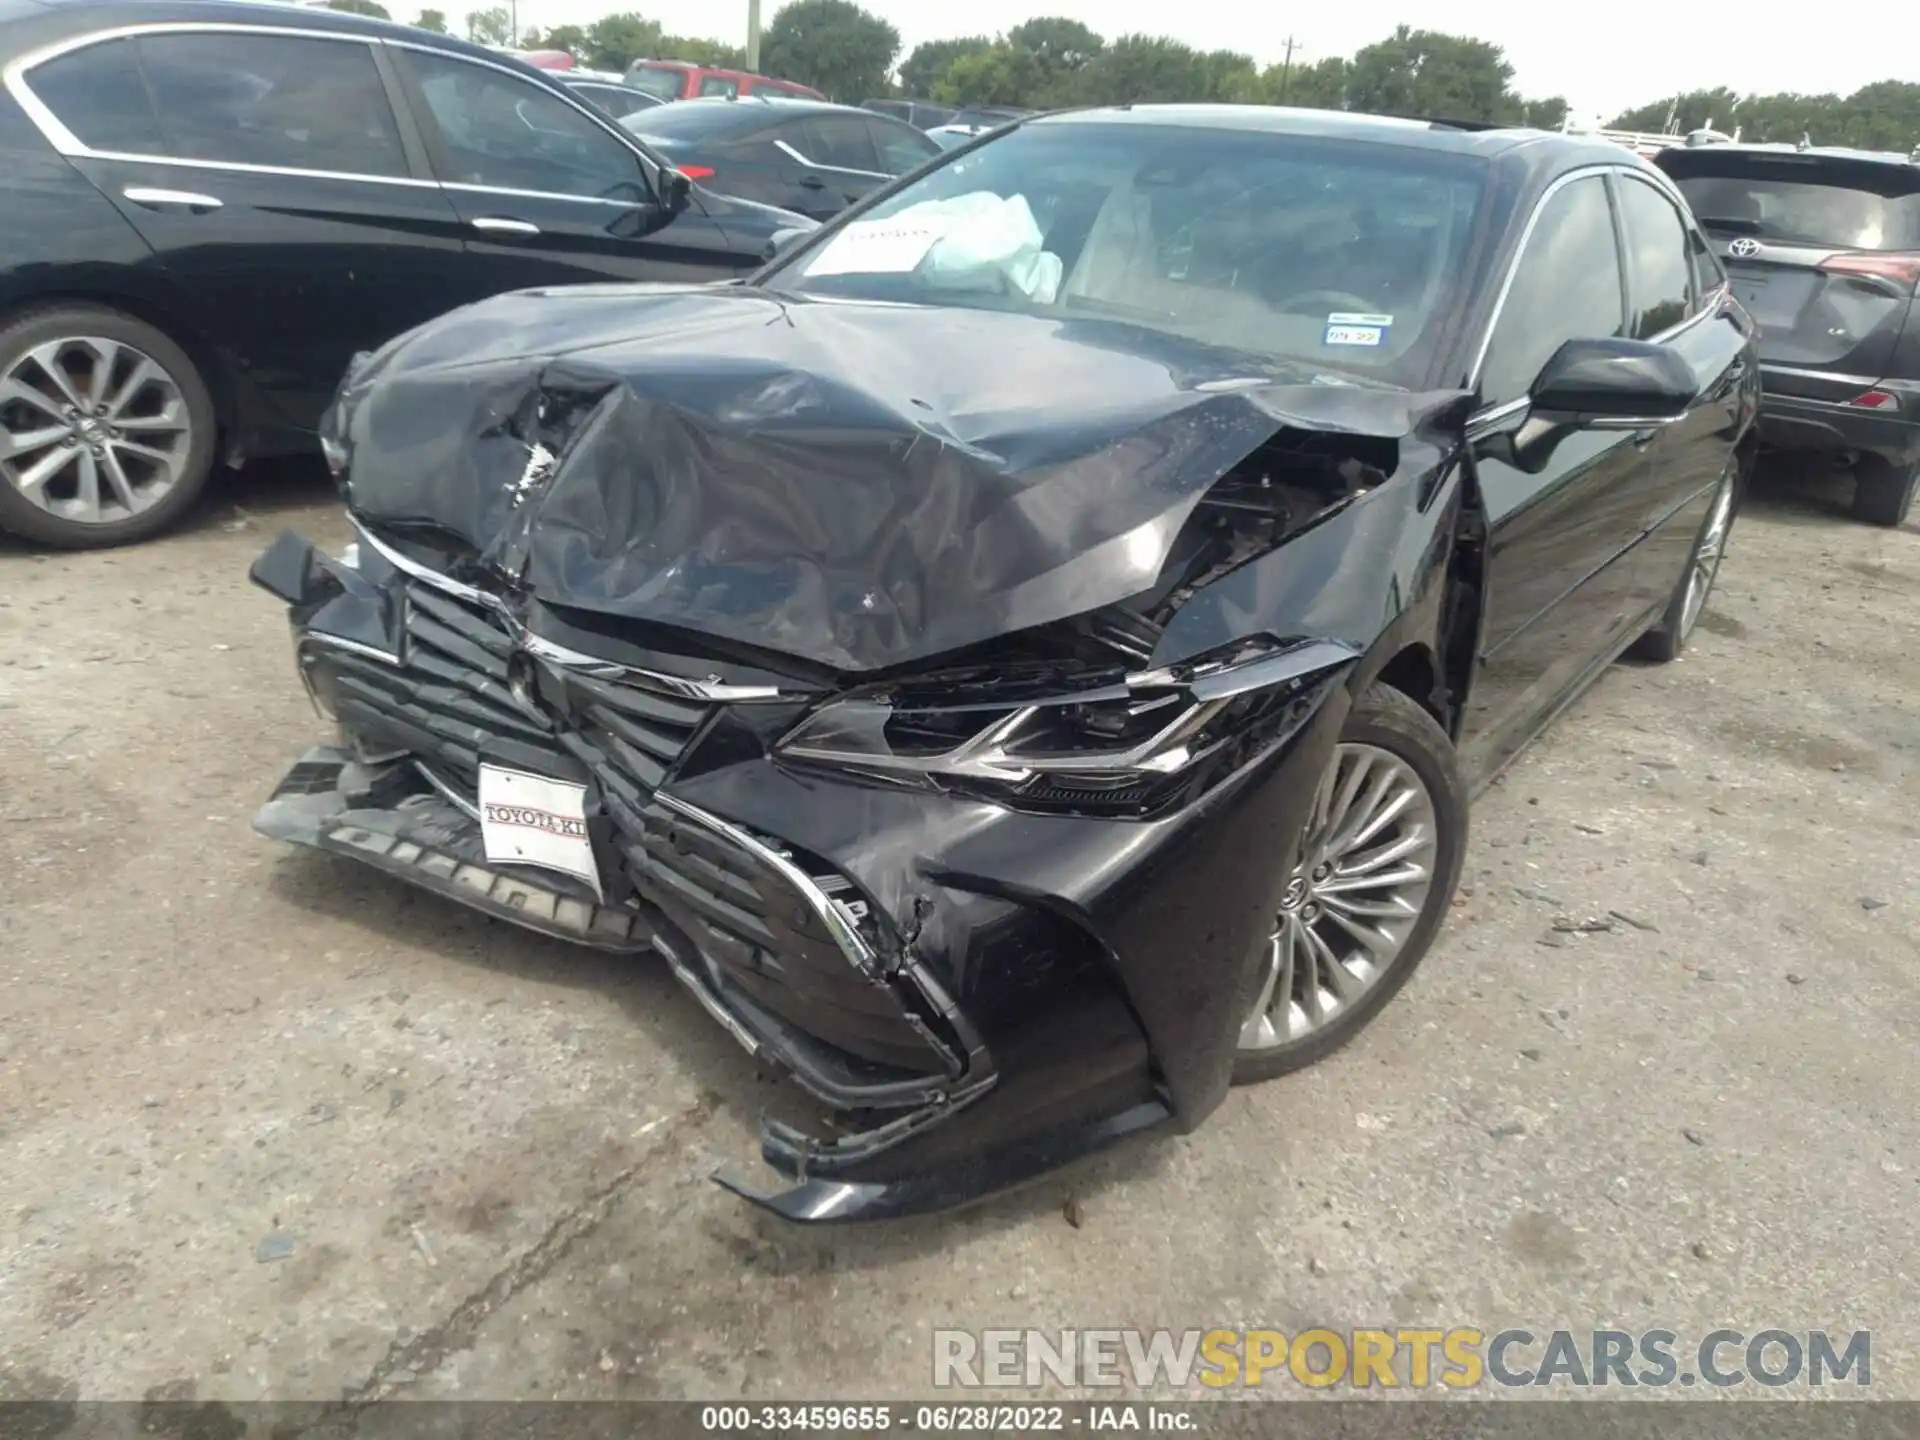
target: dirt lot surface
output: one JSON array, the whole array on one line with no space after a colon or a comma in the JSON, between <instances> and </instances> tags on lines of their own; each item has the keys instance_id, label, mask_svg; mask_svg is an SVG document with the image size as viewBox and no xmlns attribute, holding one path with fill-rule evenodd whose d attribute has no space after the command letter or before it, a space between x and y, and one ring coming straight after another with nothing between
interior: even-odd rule
<instances>
[{"instance_id":1,"label":"dirt lot surface","mask_svg":"<svg viewBox=\"0 0 1920 1440\"><path fill-rule=\"evenodd\" d=\"M1502 1326L1873 1330L1873 1394L1920 1397L1920 977L1920 892L1910 849L1920 832L1920 531L1873 531L1838 513L1844 490L1764 479L1741 521L1704 629L1680 664L1614 668L1478 806L1463 900L1421 974L1361 1041L1313 1072L1235 1095L1198 1134L1137 1147L962 1216L804 1233L757 1214L708 1183L716 1161L751 1157L767 1082L659 967L607 961L485 921L354 866L256 839L246 823L284 766L322 731L292 675L283 611L245 581L245 566L285 523L337 542L345 529L321 477L264 468L225 483L188 532L123 552L74 556L0 550L0 1396L884 1397L929 1391L933 1326Z\"/></svg>"}]
</instances>

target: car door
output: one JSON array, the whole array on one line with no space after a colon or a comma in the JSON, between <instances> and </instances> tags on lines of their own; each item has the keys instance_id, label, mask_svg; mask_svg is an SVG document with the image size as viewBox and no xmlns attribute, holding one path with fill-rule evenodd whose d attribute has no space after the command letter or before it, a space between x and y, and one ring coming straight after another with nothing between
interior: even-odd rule
<instances>
[{"instance_id":1,"label":"car door","mask_svg":"<svg viewBox=\"0 0 1920 1440\"><path fill-rule=\"evenodd\" d=\"M1547 425L1528 414L1527 393L1550 357L1569 339L1619 337L1627 328L1625 281L1605 172L1588 170L1559 182L1540 199L1489 330L1478 370L1482 407L1469 423L1470 455L1488 526L1480 647L1463 723L1463 748L1471 772L1484 778L1517 752L1581 681L1625 643L1643 606L1629 558L1643 533L1647 441L1632 431Z\"/></svg>"},{"instance_id":2,"label":"car door","mask_svg":"<svg viewBox=\"0 0 1920 1440\"><path fill-rule=\"evenodd\" d=\"M1647 534L1634 565L1648 605L1669 598L1691 556L1701 526L1732 453L1741 423L1741 381L1746 373L1748 336L1738 311L1729 303L1704 239L1661 186L1636 172L1621 170L1615 182L1626 260L1631 336L1662 344L1683 358L1697 379L1699 400L1681 417L1659 427L1648 450L1649 464L1643 476L1646 497L1643 523Z\"/></svg>"},{"instance_id":3,"label":"car door","mask_svg":"<svg viewBox=\"0 0 1920 1440\"><path fill-rule=\"evenodd\" d=\"M467 252L483 276L487 293L545 285L613 280L706 281L743 273L762 262L760 250L739 248L704 210L696 192L676 206L660 194L660 166L589 107L503 66L397 41L391 47L435 172L465 228Z\"/></svg>"},{"instance_id":4,"label":"car door","mask_svg":"<svg viewBox=\"0 0 1920 1440\"><path fill-rule=\"evenodd\" d=\"M20 79L44 112L36 117L57 148L123 212L195 308L189 322L260 388L292 426L311 426L322 412L351 356L465 301L460 224L391 103L381 45L363 37L241 25L152 26L106 39L87 39L31 66Z\"/></svg>"},{"instance_id":5,"label":"car door","mask_svg":"<svg viewBox=\"0 0 1920 1440\"><path fill-rule=\"evenodd\" d=\"M828 219L892 177L881 169L873 136L865 116L827 113L804 116L783 127L783 135L775 142L795 164L798 211L820 221Z\"/></svg>"}]
</instances>

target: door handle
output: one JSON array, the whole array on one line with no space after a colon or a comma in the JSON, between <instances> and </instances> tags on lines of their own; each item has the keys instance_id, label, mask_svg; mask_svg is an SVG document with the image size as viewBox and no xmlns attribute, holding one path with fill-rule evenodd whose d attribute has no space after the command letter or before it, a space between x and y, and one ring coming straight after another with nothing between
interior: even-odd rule
<instances>
[{"instance_id":1,"label":"door handle","mask_svg":"<svg viewBox=\"0 0 1920 1440\"><path fill-rule=\"evenodd\" d=\"M806 176L799 180L799 187L811 190L823 190L827 188L826 182L815 176Z\"/></svg>"},{"instance_id":2,"label":"door handle","mask_svg":"<svg viewBox=\"0 0 1920 1440\"><path fill-rule=\"evenodd\" d=\"M221 208L223 202L218 198L204 194L159 188L132 186L123 189L123 196L131 202L150 209L186 208L198 214Z\"/></svg>"},{"instance_id":3,"label":"door handle","mask_svg":"<svg viewBox=\"0 0 1920 1440\"><path fill-rule=\"evenodd\" d=\"M483 232L521 236L534 236L540 234L539 226L521 220L499 217L480 217L471 220L472 228Z\"/></svg>"}]
</instances>

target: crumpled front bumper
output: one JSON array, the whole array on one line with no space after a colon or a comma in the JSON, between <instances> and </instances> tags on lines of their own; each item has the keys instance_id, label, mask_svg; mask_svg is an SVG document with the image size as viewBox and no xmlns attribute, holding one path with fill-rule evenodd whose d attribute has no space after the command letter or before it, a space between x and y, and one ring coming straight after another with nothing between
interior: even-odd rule
<instances>
[{"instance_id":1,"label":"crumpled front bumper","mask_svg":"<svg viewBox=\"0 0 1920 1440\"><path fill-rule=\"evenodd\" d=\"M1149 1129L1190 1129L1225 1096L1238 1022L1251 998L1254 947L1270 925L1312 792L1347 709L1343 672L1322 676L1296 730L1199 803L1150 821L1031 814L945 794L888 790L775 765L760 742L777 707L718 704L693 712L534 639L432 580L379 563L343 567L289 535L256 566L254 579L289 601L302 679L337 717L342 743L307 750L254 819L261 834L353 859L505 921L606 951L659 957L743 1047L783 1068L833 1113L815 1132L765 1120L761 1156L775 1174L767 1186L729 1165L715 1179L787 1219L818 1222L884 1218L947 1208L1005 1188ZM492 757L586 785L603 893L566 874L488 861L471 785L474 766Z\"/></svg>"}]
</instances>

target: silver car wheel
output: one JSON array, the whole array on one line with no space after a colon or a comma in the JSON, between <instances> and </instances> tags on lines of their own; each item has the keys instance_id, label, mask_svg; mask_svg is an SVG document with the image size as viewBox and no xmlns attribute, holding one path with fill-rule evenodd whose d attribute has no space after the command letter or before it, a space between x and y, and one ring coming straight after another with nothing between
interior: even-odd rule
<instances>
[{"instance_id":1,"label":"silver car wheel","mask_svg":"<svg viewBox=\"0 0 1920 1440\"><path fill-rule=\"evenodd\" d=\"M179 383L158 361L133 346L99 336L73 336L39 344L14 361L0 381L0 478L35 506L60 519L94 525L123 521L153 507L180 483L194 442L191 417Z\"/></svg>"},{"instance_id":2,"label":"silver car wheel","mask_svg":"<svg viewBox=\"0 0 1920 1440\"><path fill-rule=\"evenodd\" d=\"M1242 1053L1270 1051L1312 1036L1356 1005L1398 962L1427 903L1433 880L1437 832L1433 797L1417 772L1401 757L1369 744L1341 743L1316 795L1298 866L1292 874L1267 944L1262 987L1243 1025L1237 1046Z\"/></svg>"},{"instance_id":3,"label":"silver car wheel","mask_svg":"<svg viewBox=\"0 0 1920 1440\"><path fill-rule=\"evenodd\" d=\"M1724 553L1731 518L1735 476L1730 470L1716 491L1708 518L1689 566L1678 637L1683 640L1690 635L1704 609Z\"/></svg>"}]
</instances>

